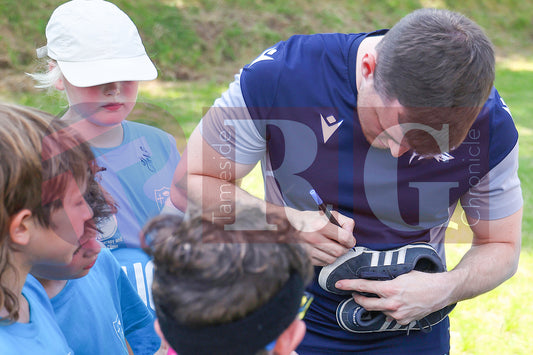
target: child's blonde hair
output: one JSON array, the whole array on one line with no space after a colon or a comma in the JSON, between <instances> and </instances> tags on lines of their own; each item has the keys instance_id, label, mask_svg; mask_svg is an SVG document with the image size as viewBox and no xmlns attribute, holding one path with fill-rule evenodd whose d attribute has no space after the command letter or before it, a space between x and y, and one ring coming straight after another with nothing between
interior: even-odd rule
<instances>
[{"instance_id":1,"label":"child's blonde hair","mask_svg":"<svg viewBox=\"0 0 533 355\"><path fill-rule=\"evenodd\" d=\"M35 88L45 89L49 89L53 88L57 81L62 77L62 73L59 67L55 61L51 59L45 59L41 65L43 69L35 73L25 73L31 78L36 81Z\"/></svg>"}]
</instances>

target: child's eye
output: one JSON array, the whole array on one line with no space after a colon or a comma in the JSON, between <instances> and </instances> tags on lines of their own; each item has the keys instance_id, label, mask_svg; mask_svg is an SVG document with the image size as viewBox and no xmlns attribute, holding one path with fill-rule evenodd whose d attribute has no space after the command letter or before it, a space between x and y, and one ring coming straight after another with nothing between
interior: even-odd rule
<instances>
[{"instance_id":1,"label":"child's eye","mask_svg":"<svg viewBox=\"0 0 533 355\"><path fill-rule=\"evenodd\" d=\"M82 247L81 244L75 251L73 254L74 255L78 254L80 251Z\"/></svg>"},{"instance_id":2,"label":"child's eye","mask_svg":"<svg viewBox=\"0 0 533 355\"><path fill-rule=\"evenodd\" d=\"M82 198L78 200L75 205L78 207L82 207L83 205L87 204L86 200L83 198Z\"/></svg>"}]
</instances>

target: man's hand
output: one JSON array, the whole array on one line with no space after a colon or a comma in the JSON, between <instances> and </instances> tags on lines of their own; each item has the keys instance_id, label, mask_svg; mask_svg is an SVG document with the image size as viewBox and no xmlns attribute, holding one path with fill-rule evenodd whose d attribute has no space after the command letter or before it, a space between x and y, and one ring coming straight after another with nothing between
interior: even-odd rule
<instances>
[{"instance_id":1,"label":"man's hand","mask_svg":"<svg viewBox=\"0 0 533 355\"><path fill-rule=\"evenodd\" d=\"M354 292L353 297L356 303L357 303L369 311L381 311L386 315L402 325L406 325L413 321L421 319L427 315L440 309L448 305L450 293L444 286L447 273L427 273L416 271L411 271L392 280L386 281L374 281L361 279L343 280L337 282L336 287L340 289L361 292L371 293L376 295L380 298L366 297Z\"/></svg>"},{"instance_id":2,"label":"man's hand","mask_svg":"<svg viewBox=\"0 0 533 355\"><path fill-rule=\"evenodd\" d=\"M323 266L334 262L340 256L344 254L351 248L355 246L356 240L352 233L355 226L354 220L333 210L332 213L342 227L337 226L330 222L321 212L313 211L299 211L292 209L286 208L287 217L295 228L301 231L300 238L304 244L305 243L310 254L314 265L319 266Z\"/></svg>"}]
</instances>

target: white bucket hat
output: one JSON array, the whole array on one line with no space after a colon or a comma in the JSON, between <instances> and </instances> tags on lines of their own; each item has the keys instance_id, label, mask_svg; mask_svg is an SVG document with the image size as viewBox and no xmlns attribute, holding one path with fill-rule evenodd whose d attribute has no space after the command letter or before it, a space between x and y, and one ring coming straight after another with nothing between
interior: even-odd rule
<instances>
[{"instance_id":1,"label":"white bucket hat","mask_svg":"<svg viewBox=\"0 0 533 355\"><path fill-rule=\"evenodd\" d=\"M147 55L136 27L130 18L114 4L101 0L74 0L63 4L56 9L51 16L46 28L47 46L37 49L37 55L41 57L48 56L57 61L58 65L66 79L73 85L79 87L87 87L112 82L154 80L157 76L157 70Z\"/></svg>"}]
</instances>

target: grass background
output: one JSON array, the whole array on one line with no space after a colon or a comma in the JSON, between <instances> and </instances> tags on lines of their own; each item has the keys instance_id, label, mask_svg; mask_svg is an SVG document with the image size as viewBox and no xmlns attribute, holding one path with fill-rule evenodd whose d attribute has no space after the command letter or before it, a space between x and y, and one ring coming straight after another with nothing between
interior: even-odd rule
<instances>
[{"instance_id":1,"label":"grass background","mask_svg":"<svg viewBox=\"0 0 533 355\"><path fill-rule=\"evenodd\" d=\"M529 209L532 201L533 151L533 45L533 2L518 0L490 0L481 2L472 0L403 0L362 1L272 0L116 0L116 4L129 14L138 27L148 52L156 64L160 74L158 80L141 85L139 101L140 115L132 118L163 128L177 137L182 147L205 110L221 93L241 66L250 61L265 48L296 33L338 32L358 32L390 27L405 14L419 7L440 7L462 12L480 24L494 43L497 55L496 86L511 110L520 134L520 174L525 202L521 259L518 274L495 290L471 300L461 302L451 314L452 354L533 354L533 345L529 333L533 323L533 217ZM1 0L0 8L0 100L35 106L56 114L63 111L67 104L63 95L53 91L47 93L34 89L32 81L23 74L39 70L39 63L35 60L34 49L45 44L44 30L51 12L63 1L51 0ZM454 266L468 248L471 236L458 217L448 232L447 256L449 266ZM262 195L260 174L257 169L242 184L254 194Z\"/></svg>"}]
</instances>

